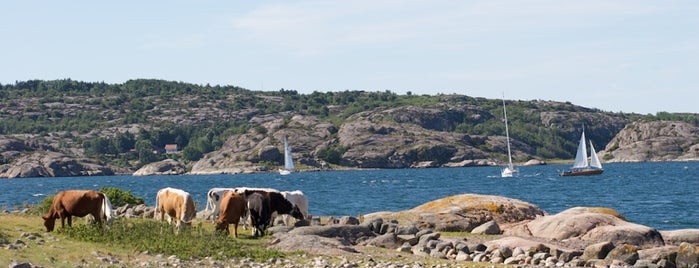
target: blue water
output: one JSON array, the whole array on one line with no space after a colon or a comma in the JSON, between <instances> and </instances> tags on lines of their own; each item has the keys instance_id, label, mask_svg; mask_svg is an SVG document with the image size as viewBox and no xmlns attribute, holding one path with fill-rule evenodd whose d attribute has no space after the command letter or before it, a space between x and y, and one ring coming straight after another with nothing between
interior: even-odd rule
<instances>
[{"instance_id":1,"label":"blue water","mask_svg":"<svg viewBox=\"0 0 699 268\"><path fill-rule=\"evenodd\" d=\"M154 205L155 194L160 188L169 187L179 188L192 193L199 211L205 206L207 190L214 187L269 187L281 190L301 190L309 197L310 214L336 216L365 214L378 211L395 211L409 209L429 201L456 194L469 193L505 196L531 203L552 214L576 206L597 206L614 208L630 221L662 230L690 228L699 228L699 162L666 162L662 163L628 163L606 164L604 175L588 177L559 177L557 173L569 167L565 165L529 166L520 167L520 176L516 178L500 178L498 167L336 171L294 173L285 177L274 173L262 174L208 175L154 176L143 177L123 176L42 178L0 179L0 206L5 205L11 209L16 205L36 204L47 195L68 189L98 189L103 186L121 188L145 199L147 205Z\"/></svg>"}]
</instances>

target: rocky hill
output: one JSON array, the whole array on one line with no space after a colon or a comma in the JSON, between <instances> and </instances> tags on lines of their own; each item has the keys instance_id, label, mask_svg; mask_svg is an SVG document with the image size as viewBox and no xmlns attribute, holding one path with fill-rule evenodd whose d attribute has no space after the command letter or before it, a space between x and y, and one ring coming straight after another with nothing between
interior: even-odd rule
<instances>
[{"instance_id":1,"label":"rocky hill","mask_svg":"<svg viewBox=\"0 0 699 268\"><path fill-rule=\"evenodd\" d=\"M610 141L603 152L603 159L608 162L633 162L656 161L686 161L690 160L695 161L699 160L699 127L684 122L672 121L655 121L651 122L633 122L629 124Z\"/></svg>"},{"instance_id":2,"label":"rocky hill","mask_svg":"<svg viewBox=\"0 0 699 268\"><path fill-rule=\"evenodd\" d=\"M69 176L123 173L131 174L145 166L138 175L147 175L149 171L182 173L180 165L191 174L264 172L277 170L282 163L282 138L288 137L298 169L447 167L502 164L507 159L501 101L460 95L399 95L389 92L352 91L304 94L287 90L260 92L229 86L209 86L157 80L132 80L122 84L91 83L68 80L51 81L29 81L0 86L0 177ZM655 116L608 112L578 106L564 102L533 100L529 101L507 101L511 141L514 161L522 163L532 160L572 159L584 124L587 137L596 145L608 147L600 153L605 161L656 161L696 159L698 114L661 114ZM160 161L170 158L176 161L177 170L147 164L172 164ZM178 152L165 154L165 144L176 145Z\"/></svg>"}]
</instances>

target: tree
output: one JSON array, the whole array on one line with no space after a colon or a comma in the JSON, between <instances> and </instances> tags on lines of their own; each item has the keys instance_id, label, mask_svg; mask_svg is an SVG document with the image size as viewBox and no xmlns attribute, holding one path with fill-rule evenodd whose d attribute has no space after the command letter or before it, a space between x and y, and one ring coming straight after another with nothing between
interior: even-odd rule
<instances>
[{"instance_id":1,"label":"tree","mask_svg":"<svg viewBox=\"0 0 699 268\"><path fill-rule=\"evenodd\" d=\"M135 145L137 154L138 154L138 158L141 163L141 164L145 164L153 162L157 159L155 153L153 153L153 149L154 149L151 141L149 140L138 140Z\"/></svg>"}]
</instances>

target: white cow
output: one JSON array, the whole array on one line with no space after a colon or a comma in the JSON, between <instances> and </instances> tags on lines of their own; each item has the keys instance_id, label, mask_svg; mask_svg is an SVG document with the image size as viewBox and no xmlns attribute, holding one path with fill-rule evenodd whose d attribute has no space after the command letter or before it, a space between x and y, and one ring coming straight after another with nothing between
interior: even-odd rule
<instances>
[{"instance_id":1,"label":"white cow","mask_svg":"<svg viewBox=\"0 0 699 268\"><path fill-rule=\"evenodd\" d=\"M308 200L302 191L298 190L293 191L283 191L281 192L285 199L286 199L294 205L298 206L299 209L303 215L303 219L308 219L309 215L308 208ZM290 215L281 215L284 217L284 221L287 226L289 225L289 221Z\"/></svg>"},{"instance_id":2,"label":"white cow","mask_svg":"<svg viewBox=\"0 0 699 268\"><path fill-rule=\"evenodd\" d=\"M207 203L204 211L211 211L211 213L207 215L207 220L210 216L212 222L215 221L219 213L221 199L225 191L235 191L236 188L213 188L208 191L207 196Z\"/></svg>"}]
</instances>

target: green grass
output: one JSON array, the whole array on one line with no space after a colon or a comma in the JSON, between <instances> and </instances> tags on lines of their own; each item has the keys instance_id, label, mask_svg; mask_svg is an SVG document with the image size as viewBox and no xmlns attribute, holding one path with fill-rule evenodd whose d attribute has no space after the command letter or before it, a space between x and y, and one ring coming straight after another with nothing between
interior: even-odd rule
<instances>
[{"instance_id":1,"label":"green grass","mask_svg":"<svg viewBox=\"0 0 699 268\"><path fill-rule=\"evenodd\" d=\"M303 254L299 252L287 253L266 248L269 237L255 238L245 234L240 229L238 238L214 232L213 224L206 222L194 222L191 228L184 229L176 233L168 224L151 219L116 219L109 228L101 228L95 225L86 223L84 219L73 217L73 227L61 228L59 223L55 231L47 234L40 216L29 214L0 214L0 245L3 240L12 243L19 238L29 245L16 250L7 250L0 248L0 260L14 260L29 261L36 265L48 267L74 267L81 264L82 260L94 260L93 252L100 252L118 257L123 260L134 258L147 250L152 255L161 254L165 256L174 255L183 260L198 259L209 257L222 260L248 258L257 261L263 261L273 258L285 258ZM38 234L46 242L42 245L21 236L26 233Z\"/></svg>"},{"instance_id":2,"label":"green grass","mask_svg":"<svg viewBox=\"0 0 699 268\"><path fill-rule=\"evenodd\" d=\"M264 239L258 239L250 236L240 235L238 239L234 239L230 236L214 231L209 224L196 223L191 227L185 227L177 231L165 222L160 222L152 220L140 220L119 218L108 228L102 228L92 225L79 225L72 228L59 229L58 233L74 240L107 244L133 249L140 252L147 251L158 254L175 255L180 259L199 258L210 256L218 259L237 258L251 258L255 260L266 260L270 258L280 258L285 255L281 252L264 248Z\"/></svg>"}]
</instances>

